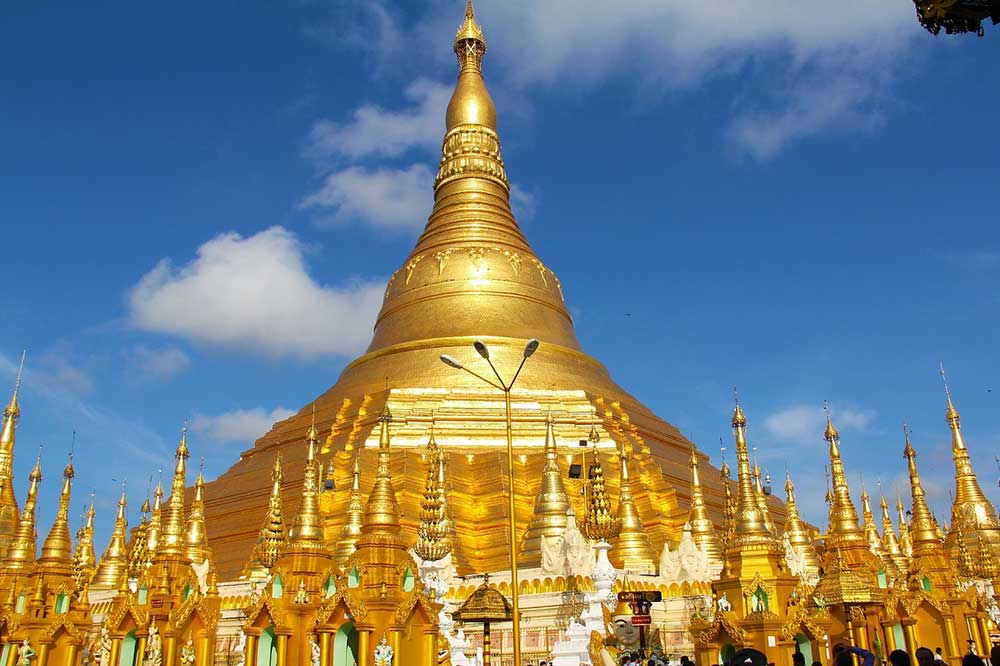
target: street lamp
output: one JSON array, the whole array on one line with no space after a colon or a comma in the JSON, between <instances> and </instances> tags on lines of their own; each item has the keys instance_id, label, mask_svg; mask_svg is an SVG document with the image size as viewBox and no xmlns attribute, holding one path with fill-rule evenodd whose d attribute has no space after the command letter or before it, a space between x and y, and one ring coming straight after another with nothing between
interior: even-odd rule
<instances>
[{"instance_id":1,"label":"street lamp","mask_svg":"<svg viewBox=\"0 0 1000 666\"><path fill-rule=\"evenodd\" d=\"M509 382L505 382L491 360L489 350L484 342L477 340L473 345L477 353L488 363L496 378L495 382L465 367L460 361L449 355L441 355L440 360L449 367L467 372L489 385L503 392L505 399L506 432L507 444L509 501L509 510L510 564L512 599L513 647L514 655L513 666L521 666L519 601L517 563L517 533L515 511L513 453L512 425L510 392L528 358L538 349L539 340L532 338L525 346L520 364L513 377Z\"/></svg>"}]
</instances>

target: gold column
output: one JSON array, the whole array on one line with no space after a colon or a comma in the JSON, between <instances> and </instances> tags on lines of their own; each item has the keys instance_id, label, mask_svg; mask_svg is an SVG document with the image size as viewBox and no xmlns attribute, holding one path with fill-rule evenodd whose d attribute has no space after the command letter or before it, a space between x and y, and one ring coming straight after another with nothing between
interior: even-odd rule
<instances>
[{"instance_id":1,"label":"gold column","mask_svg":"<svg viewBox=\"0 0 1000 666\"><path fill-rule=\"evenodd\" d=\"M288 635L279 635L276 637L277 641L277 662L276 666L287 666Z\"/></svg>"},{"instance_id":2,"label":"gold column","mask_svg":"<svg viewBox=\"0 0 1000 666\"><path fill-rule=\"evenodd\" d=\"M508 495L509 526L512 611L513 661L514 666L521 666L520 653L520 624L519 601L519 585L517 563L517 536L515 504L514 468L510 386L504 388L506 424L508 475L509 490ZM489 666L489 662L485 661L485 666Z\"/></svg>"},{"instance_id":3,"label":"gold column","mask_svg":"<svg viewBox=\"0 0 1000 666\"><path fill-rule=\"evenodd\" d=\"M39 648L37 657L36 666L46 666L47 663L50 646L48 643L42 643Z\"/></svg>"},{"instance_id":4,"label":"gold column","mask_svg":"<svg viewBox=\"0 0 1000 666\"><path fill-rule=\"evenodd\" d=\"M175 666L176 658L177 639L174 635L163 637L163 662L164 666ZM116 662L112 662L113 666L117 666Z\"/></svg>"},{"instance_id":5,"label":"gold column","mask_svg":"<svg viewBox=\"0 0 1000 666\"><path fill-rule=\"evenodd\" d=\"M9 646L6 662L3 666L15 666L16 657L18 650L18 645L14 639L11 636L8 641Z\"/></svg>"},{"instance_id":6,"label":"gold column","mask_svg":"<svg viewBox=\"0 0 1000 666\"><path fill-rule=\"evenodd\" d=\"M903 623L903 629L906 642L906 651L913 655L920 645L917 639L915 628L915 622L911 620L907 623Z\"/></svg>"},{"instance_id":7,"label":"gold column","mask_svg":"<svg viewBox=\"0 0 1000 666\"><path fill-rule=\"evenodd\" d=\"M210 635L203 635L195 639L196 659L196 663L201 664L214 664L214 646Z\"/></svg>"},{"instance_id":8,"label":"gold column","mask_svg":"<svg viewBox=\"0 0 1000 666\"><path fill-rule=\"evenodd\" d=\"M71 666L76 666L77 660L77 654L80 646L74 645L69 645L67 648L67 663Z\"/></svg>"},{"instance_id":9,"label":"gold column","mask_svg":"<svg viewBox=\"0 0 1000 666\"><path fill-rule=\"evenodd\" d=\"M421 666L437 666L437 639L438 635L437 631L424 630L424 658Z\"/></svg>"},{"instance_id":10,"label":"gold column","mask_svg":"<svg viewBox=\"0 0 1000 666\"><path fill-rule=\"evenodd\" d=\"M118 666L120 659L120 653L122 640L123 639L119 638L112 639L112 644L110 656L110 662L111 666ZM167 662L168 664L171 662Z\"/></svg>"},{"instance_id":11,"label":"gold column","mask_svg":"<svg viewBox=\"0 0 1000 666\"><path fill-rule=\"evenodd\" d=\"M402 655L401 644L401 630L398 628L391 628L389 638L390 645L395 655Z\"/></svg>"},{"instance_id":12,"label":"gold column","mask_svg":"<svg viewBox=\"0 0 1000 666\"><path fill-rule=\"evenodd\" d=\"M891 625L886 626L883 623L882 628L888 652L892 652L894 650L899 649L896 643L895 634Z\"/></svg>"},{"instance_id":13,"label":"gold column","mask_svg":"<svg viewBox=\"0 0 1000 666\"><path fill-rule=\"evenodd\" d=\"M369 629L362 630L358 629L358 650L359 652L357 666L373 666L373 656L371 652L371 633Z\"/></svg>"},{"instance_id":14,"label":"gold column","mask_svg":"<svg viewBox=\"0 0 1000 666\"><path fill-rule=\"evenodd\" d=\"M483 666L491 666L491 651L490 628L489 622L484 623L483 640Z\"/></svg>"},{"instance_id":15,"label":"gold column","mask_svg":"<svg viewBox=\"0 0 1000 666\"><path fill-rule=\"evenodd\" d=\"M957 656L961 654L959 650L953 617L946 616L944 617L946 645L948 651L949 659L953 659Z\"/></svg>"},{"instance_id":16,"label":"gold column","mask_svg":"<svg viewBox=\"0 0 1000 666\"><path fill-rule=\"evenodd\" d=\"M967 616L965 618L967 631L969 638L975 646L977 651L981 651L982 641L979 632L979 628L977 620L974 616Z\"/></svg>"},{"instance_id":17,"label":"gold column","mask_svg":"<svg viewBox=\"0 0 1000 666\"><path fill-rule=\"evenodd\" d=\"M319 633L320 649L320 666L332 666L332 657L330 649L330 634L326 632Z\"/></svg>"},{"instance_id":18,"label":"gold column","mask_svg":"<svg viewBox=\"0 0 1000 666\"><path fill-rule=\"evenodd\" d=\"M980 616L978 619L981 633L984 645L982 656L984 657L988 657L992 648L992 641L990 637L989 622L988 618L984 616Z\"/></svg>"},{"instance_id":19,"label":"gold column","mask_svg":"<svg viewBox=\"0 0 1000 666\"><path fill-rule=\"evenodd\" d=\"M145 654L148 635L145 635L138 637L136 650L136 663L141 666L145 659Z\"/></svg>"},{"instance_id":20,"label":"gold column","mask_svg":"<svg viewBox=\"0 0 1000 666\"><path fill-rule=\"evenodd\" d=\"M257 646L258 636L247 634L245 649L246 650L244 662L246 666L256 666L257 658Z\"/></svg>"}]
</instances>

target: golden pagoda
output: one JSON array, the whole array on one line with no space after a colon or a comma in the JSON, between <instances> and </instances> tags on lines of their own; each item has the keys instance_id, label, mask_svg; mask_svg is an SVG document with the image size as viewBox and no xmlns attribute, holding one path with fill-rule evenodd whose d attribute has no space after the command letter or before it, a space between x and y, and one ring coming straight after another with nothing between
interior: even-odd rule
<instances>
[{"instance_id":1,"label":"golden pagoda","mask_svg":"<svg viewBox=\"0 0 1000 666\"><path fill-rule=\"evenodd\" d=\"M21 413L18 401L18 396L22 376L24 357L22 352L21 364L17 372L14 389L10 400L3 412L2 423L0 427L0 558L4 557L9 544L15 537L20 513L13 486L13 456L17 423Z\"/></svg>"},{"instance_id":2,"label":"golden pagoda","mask_svg":"<svg viewBox=\"0 0 1000 666\"><path fill-rule=\"evenodd\" d=\"M334 385L290 418L275 424L229 471L205 486L207 522L221 577L237 577L249 557L269 502L273 457L281 450L285 465L284 502L294 502L302 489L304 452L300 445L314 412L321 439L320 457L332 461L334 486L351 488L355 450L360 452L361 481L371 483L378 414L388 405L397 422L391 466L397 486L402 534L415 543L422 511L426 431L433 414L437 444L449 456L449 508L455 523L454 563L460 573L505 571L510 563L506 496L513 491L520 533L514 545L524 569L541 566L535 536L541 529L534 499L542 495L556 499L542 507L546 532L564 526L566 510L556 515L555 506L563 504L546 442L549 422L562 443L586 440L593 426L599 434L601 452L628 451L635 516L653 554L679 536L686 505L690 441L613 382L604 366L581 350L557 275L534 253L510 209L510 186L502 156L496 110L482 75L487 43L471 9L453 44L458 61L458 78L446 114L440 166L434 182L434 206L416 246L389 280L368 351L347 366ZM516 368L522 359L525 339L538 338L538 350L525 365L511 394L515 484L508 489L505 470L506 431L503 394L438 361L442 354L471 359L473 341L485 341L498 368ZM341 543L340 562L354 536L346 526L355 518L348 493L333 493L321 516L328 544ZM702 477L706 510L713 521L721 524L723 493L715 473ZM608 476L611 497L618 495L618 475ZM655 569L655 554L644 558Z\"/></svg>"},{"instance_id":3,"label":"golden pagoda","mask_svg":"<svg viewBox=\"0 0 1000 666\"><path fill-rule=\"evenodd\" d=\"M786 472L786 508L787 516L784 529L783 540L785 544L786 556L793 573L803 579L808 580L818 576L820 568L819 560L810 530L800 517L795 493L795 489L790 473Z\"/></svg>"}]
</instances>

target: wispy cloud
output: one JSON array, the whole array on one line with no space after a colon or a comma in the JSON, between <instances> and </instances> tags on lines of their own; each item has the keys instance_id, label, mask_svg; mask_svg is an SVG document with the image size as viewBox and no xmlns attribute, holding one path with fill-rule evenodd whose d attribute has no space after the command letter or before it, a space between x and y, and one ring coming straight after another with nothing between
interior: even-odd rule
<instances>
[{"instance_id":1,"label":"wispy cloud","mask_svg":"<svg viewBox=\"0 0 1000 666\"><path fill-rule=\"evenodd\" d=\"M275 422L285 419L294 414L293 410L281 407L268 410L261 406L249 409L239 409L215 415L196 414L191 421L191 429L217 443L223 444L237 442L248 445L267 432Z\"/></svg>"},{"instance_id":2,"label":"wispy cloud","mask_svg":"<svg viewBox=\"0 0 1000 666\"><path fill-rule=\"evenodd\" d=\"M415 164L404 169L351 167L328 175L320 189L306 196L299 204L300 209L324 212L329 211L330 215L318 218L317 223L322 226L338 225L354 221L364 221L376 228L387 230L419 230L424 226L432 204L431 187L434 175L428 167L422 164Z\"/></svg>"},{"instance_id":3,"label":"wispy cloud","mask_svg":"<svg viewBox=\"0 0 1000 666\"><path fill-rule=\"evenodd\" d=\"M778 411L765 418L764 428L777 440L788 443L801 443L815 441L822 438L825 427L825 413L821 406L810 405L793 405ZM871 424L875 416L875 411L832 405L831 416L839 430L865 431Z\"/></svg>"},{"instance_id":4,"label":"wispy cloud","mask_svg":"<svg viewBox=\"0 0 1000 666\"><path fill-rule=\"evenodd\" d=\"M384 282L355 280L335 287L319 284L310 276L298 237L278 225L246 238L236 233L224 233L201 245L194 259L176 268L169 259L163 259L128 292L129 319L136 328L209 344L244 349L275 357L311 358L357 353L367 343L383 294Z\"/></svg>"},{"instance_id":5,"label":"wispy cloud","mask_svg":"<svg viewBox=\"0 0 1000 666\"><path fill-rule=\"evenodd\" d=\"M152 347L141 344L137 344L123 351L124 358L141 373L145 376L154 379L168 379L181 373L190 367L190 357L182 349L175 347Z\"/></svg>"}]
</instances>

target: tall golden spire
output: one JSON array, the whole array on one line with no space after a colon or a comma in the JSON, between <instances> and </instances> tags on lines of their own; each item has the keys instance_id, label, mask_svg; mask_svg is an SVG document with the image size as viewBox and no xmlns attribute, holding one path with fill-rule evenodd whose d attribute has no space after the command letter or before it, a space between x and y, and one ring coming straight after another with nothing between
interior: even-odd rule
<instances>
[{"instance_id":1,"label":"tall golden spire","mask_svg":"<svg viewBox=\"0 0 1000 666\"><path fill-rule=\"evenodd\" d=\"M725 447L722 447L723 456L720 471L720 479L724 492L723 532L722 535L723 557L728 552L735 528L735 519L737 511L737 506L736 497L733 495L731 481L731 471L725 458ZM720 436L720 443L723 441Z\"/></svg>"},{"instance_id":2,"label":"tall golden spire","mask_svg":"<svg viewBox=\"0 0 1000 666\"><path fill-rule=\"evenodd\" d=\"M166 522L162 527L161 536L161 542L158 546L158 555L186 559L185 512L186 461L189 456L189 452L186 436L187 427L186 422L182 429L182 436L179 444L175 452L175 466L171 489L171 494L168 500Z\"/></svg>"},{"instance_id":3,"label":"tall golden spire","mask_svg":"<svg viewBox=\"0 0 1000 666\"><path fill-rule=\"evenodd\" d=\"M37 547L37 537L35 515L38 487L42 479L39 455L33 468L29 475L29 488L28 492L14 538L10 542L2 568L5 573L18 573L28 571L34 567Z\"/></svg>"},{"instance_id":4,"label":"tall golden spire","mask_svg":"<svg viewBox=\"0 0 1000 666\"><path fill-rule=\"evenodd\" d=\"M204 482L203 473L200 469L195 482L195 494L191 505L186 527L186 546L188 558L195 564L199 564L212 558L212 553L208 543L207 529L205 520L204 501Z\"/></svg>"},{"instance_id":5,"label":"tall golden spire","mask_svg":"<svg viewBox=\"0 0 1000 666\"><path fill-rule=\"evenodd\" d=\"M21 364L18 370L11 399L3 413L2 429L0 429L0 558L16 534L19 517L19 509L13 485L13 454L16 425L20 415L18 396L24 361L24 353L22 353Z\"/></svg>"},{"instance_id":6,"label":"tall golden spire","mask_svg":"<svg viewBox=\"0 0 1000 666\"><path fill-rule=\"evenodd\" d=\"M387 402L379 418L380 434L376 479L368 498L363 517L362 534L381 533L398 534L400 528L399 519L399 508L391 478L390 461L390 440L389 423L393 420Z\"/></svg>"},{"instance_id":7,"label":"tall golden spire","mask_svg":"<svg viewBox=\"0 0 1000 666\"><path fill-rule=\"evenodd\" d=\"M654 569L656 561L651 543L634 500L628 466L629 456L623 447L619 454L621 468L619 502L616 516L621 526L620 533L609 554L610 559L617 568L637 573Z\"/></svg>"},{"instance_id":8,"label":"tall golden spire","mask_svg":"<svg viewBox=\"0 0 1000 666\"><path fill-rule=\"evenodd\" d=\"M162 528L162 499L164 494L161 482L158 482L154 492L154 496L150 520L146 533L146 542L147 558L151 562L156 556L161 544Z\"/></svg>"},{"instance_id":9,"label":"tall golden spire","mask_svg":"<svg viewBox=\"0 0 1000 666\"><path fill-rule=\"evenodd\" d=\"M140 523L131 531L131 538L128 547L128 561L127 574L128 578L137 578L144 572L151 561L148 545L149 527L149 516L151 511L148 494L140 510Z\"/></svg>"},{"instance_id":10,"label":"tall golden spire","mask_svg":"<svg viewBox=\"0 0 1000 666\"><path fill-rule=\"evenodd\" d=\"M617 537L621 530L621 523L611 510L611 502L607 494L602 466L599 452L595 446L594 459L589 468L588 473L589 492L587 499L587 508L585 517L580 527L582 533L589 539L601 542L608 542Z\"/></svg>"},{"instance_id":11,"label":"tall golden spire","mask_svg":"<svg viewBox=\"0 0 1000 666\"><path fill-rule=\"evenodd\" d=\"M38 560L39 566L43 569L68 575L72 573L72 563L73 549L69 524L69 511L72 482L75 473L72 463L72 453L63 472L64 483L62 487L56 516L49 533L43 544L41 555Z\"/></svg>"},{"instance_id":12,"label":"tall golden spire","mask_svg":"<svg viewBox=\"0 0 1000 666\"><path fill-rule=\"evenodd\" d=\"M285 529L283 515L283 506L281 496L281 488L283 481L283 475L280 454L275 457L272 473L272 485L267 512L257 540L246 568L248 572L266 573L273 567L277 559L285 539Z\"/></svg>"},{"instance_id":13,"label":"tall golden spire","mask_svg":"<svg viewBox=\"0 0 1000 666\"><path fill-rule=\"evenodd\" d=\"M914 553L911 535L910 527L906 517L903 503L901 498L897 493L897 500L896 504L899 526L899 530L900 546L904 554L908 559L912 558Z\"/></svg>"},{"instance_id":14,"label":"tall golden spire","mask_svg":"<svg viewBox=\"0 0 1000 666\"><path fill-rule=\"evenodd\" d=\"M925 554L929 550L940 548L941 543L937 533L937 526L926 502L916 463L916 453L911 443L908 429L904 423L904 437L905 441L904 454L907 462L911 488L912 502L910 536L914 553L918 556Z\"/></svg>"},{"instance_id":15,"label":"tall golden spire","mask_svg":"<svg viewBox=\"0 0 1000 666\"><path fill-rule=\"evenodd\" d=\"M880 499L881 516L883 532L882 537L883 546L887 555L892 561L899 572L905 574L908 570L908 559L902 548L901 544L895 531L888 504L883 495Z\"/></svg>"},{"instance_id":16,"label":"tall golden spire","mask_svg":"<svg viewBox=\"0 0 1000 666\"><path fill-rule=\"evenodd\" d=\"M443 559L451 552L452 544L446 492L445 459L434 438L434 424L432 419L427 447L427 473L423 498L421 504L422 509L421 520L418 529L418 537L414 550L421 559L427 561L437 561Z\"/></svg>"},{"instance_id":17,"label":"tall golden spire","mask_svg":"<svg viewBox=\"0 0 1000 666\"><path fill-rule=\"evenodd\" d=\"M762 517L769 533L776 536L777 534L776 528L771 517L767 502L767 498L762 481L762 473L757 463L756 448L754 446L753 465L754 491L760 514Z\"/></svg>"},{"instance_id":18,"label":"tall golden spire","mask_svg":"<svg viewBox=\"0 0 1000 666\"><path fill-rule=\"evenodd\" d=\"M948 405L946 418L952 433L952 450L955 468L955 477L956 489L952 509L952 531L960 523L966 537L976 539L983 537L994 547L1000 546L1000 532L994 507L987 499L981 489L971 463L961 430L960 415L953 402L942 363L941 373Z\"/></svg>"},{"instance_id":19,"label":"tall golden spire","mask_svg":"<svg viewBox=\"0 0 1000 666\"><path fill-rule=\"evenodd\" d=\"M687 522L690 526L693 540L708 557L709 562L713 567L721 568L723 561L722 551L719 539L705 504L698 471L699 462L696 450L693 445L689 465L691 469L691 501L688 514Z\"/></svg>"},{"instance_id":20,"label":"tall golden spire","mask_svg":"<svg viewBox=\"0 0 1000 666\"><path fill-rule=\"evenodd\" d=\"M73 557L73 575L77 591L82 590L89 585L97 567L93 541L95 509L93 496L91 496L91 502L86 514L85 521L77 533L77 543Z\"/></svg>"},{"instance_id":21,"label":"tall golden spire","mask_svg":"<svg viewBox=\"0 0 1000 666\"><path fill-rule=\"evenodd\" d=\"M797 504L794 485L790 474L786 469L786 482L784 487L786 495L786 519L784 527L783 537L797 554L804 567L804 574L818 574L820 567L820 562L809 531L801 519Z\"/></svg>"},{"instance_id":22,"label":"tall golden spire","mask_svg":"<svg viewBox=\"0 0 1000 666\"><path fill-rule=\"evenodd\" d=\"M832 421L829 408L825 406L827 424L824 434L824 438L829 444L829 451L832 481L832 503L828 536L832 537L841 545L864 542L863 534L859 526L858 514L851 498L839 447L840 436Z\"/></svg>"},{"instance_id":23,"label":"tall golden spire","mask_svg":"<svg viewBox=\"0 0 1000 666\"><path fill-rule=\"evenodd\" d=\"M335 558L338 565L342 566L354 551L357 542L361 535L361 528L364 521L364 502L361 491L360 478L360 448L355 453L352 469L352 481L346 517L335 551Z\"/></svg>"},{"instance_id":24,"label":"tall golden spire","mask_svg":"<svg viewBox=\"0 0 1000 666\"><path fill-rule=\"evenodd\" d=\"M319 504L319 489L321 466L316 457L318 446L318 433L315 426L315 415L313 415L313 421L307 434L307 454L301 499L288 533L288 548L297 549L320 549L323 545L323 536Z\"/></svg>"},{"instance_id":25,"label":"tall golden spire","mask_svg":"<svg viewBox=\"0 0 1000 666\"><path fill-rule=\"evenodd\" d=\"M124 483L118 505L118 509L113 533L108 546L101 558L96 571L92 579L92 586L99 588L115 590L121 585L126 573L127 565L127 503Z\"/></svg>"},{"instance_id":26,"label":"tall golden spire","mask_svg":"<svg viewBox=\"0 0 1000 666\"><path fill-rule=\"evenodd\" d=\"M522 538L519 551L519 564L529 566L536 564L541 560L541 539L543 535L550 538L564 535L567 524L567 512L571 505L563 483L559 465L558 456L551 415L546 417L546 432L544 446L545 463L542 470L541 485L535 499L533 516Z\"/></svg>"},{"instance_id":27,"label":"tall golden spire","mask_svg":"<svg viewBox=\"0 0 1000 666\"><path fill-rule=\"evenodd\" d=\"M729 547L738 549L741 541L763 539L771 536L758 502L746 439L747 420L737 400L732 420L736 443L738 489L736 517L734 528L734 543Z\"/></svg>"},{"instance_id":28,"label":"tall golden spire","mask_svg":"<svg viewBox=\"0 0 1000 666\"><path fill-rule=\"evenodd\" d=\"M862 482L862 492L861 496L862 504L862 513L863 531L870 550L881 558L888 568L894 566L895 562L889 557L884 545L876 524L871 504L870 496L864 484Z\"/></svg>"}]
</instances>

